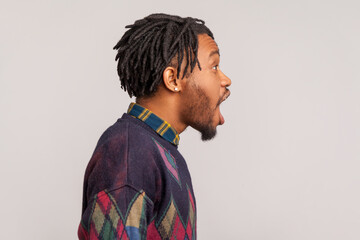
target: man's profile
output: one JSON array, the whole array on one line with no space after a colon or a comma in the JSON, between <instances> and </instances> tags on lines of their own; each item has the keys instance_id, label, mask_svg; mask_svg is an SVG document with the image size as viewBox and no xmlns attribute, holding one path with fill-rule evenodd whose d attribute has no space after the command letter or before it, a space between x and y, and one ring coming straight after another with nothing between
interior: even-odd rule
<instances>
[{"instance_id":1,"label":"man's profile","mask_svg":"<svg viewBox=\"0 0 360 240\"><path fill-rule=\"evenodd\" d=\"M185 18L163 14L153 14L133 23L114 47L117 51L116 59L118 63L117 69L122 88L131 96L136 96L136 103L131 103L127 112L102 134L86 169L84 183L82 216L78 232L78 239L196 239L196 204L190 176L185 160L178 151L179 135L189 126L199 131L203 140L212 139L216 134L216 127L224 123L224 118L220 112L220 104L231 94L227 87L231 85L231 80L219 70L220 54L211 31L204 25L204 21L193 18Z\"/></svg>"}]
</instances>

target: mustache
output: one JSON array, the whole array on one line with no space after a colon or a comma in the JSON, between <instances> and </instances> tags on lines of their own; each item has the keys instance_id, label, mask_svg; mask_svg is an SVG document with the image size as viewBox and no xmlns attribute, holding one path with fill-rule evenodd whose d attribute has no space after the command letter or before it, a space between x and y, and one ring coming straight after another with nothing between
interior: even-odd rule
<instances>
[{"instance_id":1,"label":"mustache","mask_svg":"<svg viewBox=\"0 0 360 240\"><path fill-rule=\"evenodd\" d=\"M219 100L217 104L217 106L218 106L229 97L231 93L229 89L227 87L225 91L225 92L221 98Z\"/></svg>"}]
</instances>

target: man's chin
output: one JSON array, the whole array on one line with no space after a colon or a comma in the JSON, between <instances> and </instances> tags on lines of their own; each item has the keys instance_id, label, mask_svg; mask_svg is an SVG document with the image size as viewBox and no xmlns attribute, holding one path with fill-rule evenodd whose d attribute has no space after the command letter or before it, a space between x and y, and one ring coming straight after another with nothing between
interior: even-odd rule
<instances>
[{"instance_id":1,"label":"man's chin","mask_svg":"<svg viewBox=\"0 0 360 240\"><path fill-rule=\"evenodd\" d=\"M210 128L206 129L200 130L201 136L202 141L207 141L212 139L216 136L217 132L216 128Z\"/></svg>"},{"instance_id":2,"label":"man's chin","mask_svg":"<svg viewBox=\"0 0 360 240\"><path fill-rule=\"evenodd\" d=\"M194 124L190 124L191 127L198 131L201 135L201 140L203 141L207 141L212 139L216 136L217 132L217 125L213 126L213 124L210 120L206 123L208 124L200 124L199 125L200 121L198 121Z\"/></svg>"}]
</instances>

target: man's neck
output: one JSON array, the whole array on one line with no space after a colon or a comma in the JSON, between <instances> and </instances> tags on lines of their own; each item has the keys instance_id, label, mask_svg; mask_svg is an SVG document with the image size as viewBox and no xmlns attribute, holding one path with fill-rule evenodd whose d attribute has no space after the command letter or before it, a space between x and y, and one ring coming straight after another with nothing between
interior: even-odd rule
<instances>
[{"instance_id":1,"label":"man's neck","mask_svg":"<svg viewBox=\"0 0 360 240\"><path fill-rule=\"evenodd\" d=\"M167 98L159 96L153 96L155 97L136 99L136 103L148 109L162 119L169 123L178 133L179 134L185 130L187 126L187 125L181 122L179 117L179 113L177 105L175 99L171 98Z\"/></svg>"}]
</instances>

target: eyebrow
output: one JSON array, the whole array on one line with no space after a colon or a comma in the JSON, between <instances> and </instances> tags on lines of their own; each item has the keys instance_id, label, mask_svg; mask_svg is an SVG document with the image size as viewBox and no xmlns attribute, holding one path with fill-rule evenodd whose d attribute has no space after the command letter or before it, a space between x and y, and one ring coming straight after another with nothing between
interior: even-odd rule
<instances>
[{"instance_id":1,"label":"eyebrow","mask_svg":"<svg viewBox=\"0 0 360 240\"><path fill-rule=\"evenodd\" d=\"M215 50L213 51L209 54L209 58L216 54L218 54L220 57L220 51L219 50Z\"/></svg>"}]
</instances>

